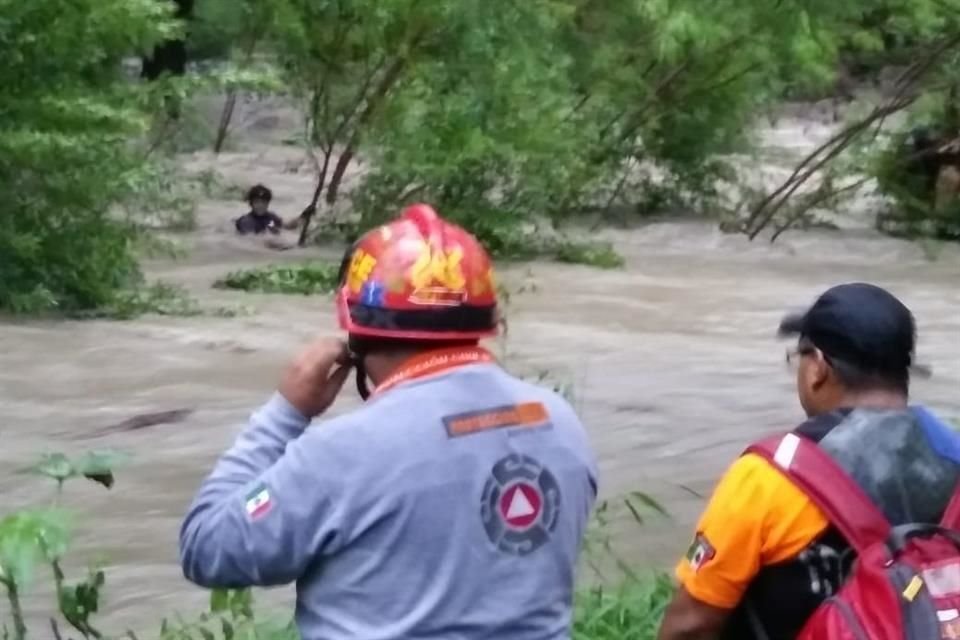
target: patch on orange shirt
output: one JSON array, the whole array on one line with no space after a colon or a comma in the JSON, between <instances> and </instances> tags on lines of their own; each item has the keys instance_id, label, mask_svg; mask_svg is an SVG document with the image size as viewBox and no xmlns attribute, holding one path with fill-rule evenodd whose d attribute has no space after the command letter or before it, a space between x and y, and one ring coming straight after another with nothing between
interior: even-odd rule
<instances>
[{"instance_id":1,"label":"patch on orange shirt","mask_svg":"<svg viewBox=\"0 0 960 640\"><path fill-rule=\"evenodd\" d=\"M728 609L737 606L751 582L762 567L787 561L795 557L827 528L828 522L812 501L779 470L755 454L748 454L737 459L727 470L718 483L695 529L697 538L677 564L676 572L680 582L692 597L715 607Z\"/></svg>"},{"instance_id":2,"label":"patch on orange shirt","mask_svg":"<svg viewBox=\"0 0 960 640\"><path fill-rule=\"evenodd\" d=\"M498 407L444 417L443 422L449 437L454 438L500 428L515 427L537 428L549 425L549 415L544 405L537 402Z\"/></svg>"},{"instance_id":3,"label":"patch on orange shirt","mask_svg":"<svg viewBox=\"0 0 960 640\"><path fill-rule=\"evenodd\" d=\"M707 563L715 557L716 553L715 549L703 534L698 532L686 555L686 559L695 574Z\"/></svg>"}]
</instances>

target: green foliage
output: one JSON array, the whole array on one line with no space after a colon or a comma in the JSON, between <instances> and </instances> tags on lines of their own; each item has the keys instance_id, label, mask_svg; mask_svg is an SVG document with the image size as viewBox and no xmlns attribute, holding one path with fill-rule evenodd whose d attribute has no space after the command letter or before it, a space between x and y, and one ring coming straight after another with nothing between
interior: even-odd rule
<instances>
[{"instance_id":1,"label":"green foliage","mask_svg":"<svg viewBox=\"0 0 960 640\"><path fill-rule=\"evenodd\" d=\"M596 507L584 541L584 549L587 565L601 582L607 584L625 581L633 583L644 580L629 562L623 559L616 550L611 529L616 522L625 520L639 526L644 526L650 513L662 517L669 517L667 510L650 496L642 492L635 491L614 502L607 500L600 501ZM601 564L612 562L617 573L614 579Z\"/></svg>"},{"instance_id":2,"label":"green foliage","mask_svg":"<svg viewBox=\"0 0 960 640\"><path fill-rule=\"evenodd\" d=\"M178 124L168 119L151 124L151 113L163 113L166 100L183 103L189 93L213 87L277 88L269 69L225 69L217 74L164 79L148 86L134 83L122 75L122 58L145 51L158 41L178 34L182 26L170 18L172 5L154 0L92 0L19 3L1 0L0 53L6 62L0 78L6 90L0 109L0 189L5 195L6 224L0 238L0 311L16 313L50 312L81 317L131 317L140 313L195 314L197 309L182 293L165 284L146 285L135 256L139 250L159 247L144 234L148 229L185 230L193 229L193 196L179 172L155 153L159 149L182 144L190 123L189 109ZM243 6L233 11L252 20Z\"/></svg>"},{"instance_id":3,"label":"green foliage","mask_svg":"<svg viewBox=\"0 0 960 640\"><path fill-rule=\"evenodd\" d=\"M103 485L108 489L112 487L114 481L113 470L127 460L126 456L118 452L112 451L92 451L72 459L61 453L46 454L35 464L26 468L24 472L47 477L56 481L60 487L68 480L72 478L84 477Z\"/></svg>"},{"instance_id":4,"label":"green foliage","mask_svg":"<svg viewBox=\"0 0 960 640\"><path fill-rule=\"evenodd\" d=\"M334 291L338 283L339 266L322 263L308 263L297 265L274 265L232 272L214 284L215 288L240 290L250 292L294 294L306 295L325 294Z\"/></svg>"},{"instance_id":5,"label":"green foliage","mask_svg":"<svg viewBox=\"0 0 960 640\"><path fill-rule=\"evenodd\" d=\"M99 612L100 597L101 591L105 584L105 575L102 570L95 568L90 568L86 579L72 585L64 585L61 578L58 590L58 602L59 610L66 620L86 638L98 638L102 635L91 625L91 617Z\"/></svg>"},{"instance_id":6,"label":"green foliage","mask_svg":"<svg viewBox=\"0 0 960 640\"><path fill-rule=\"evenodd\" d=\"M146 314L153 314L171 316L193 316L200 315L205 312L186 292L182 287L162 282L157 282L135 288L127 288L112 292L110 300L93 309L73 311L67 315L79 319L107 318L117 320L128 320ZM218 310L218 315L230 315Z\"/></svg>"},{"instance_id":7,"label":"green foliage","mask_svg":"<svg viewBox=\"0 0 960 640\"><path fill-rule=\"evenodd\" d=\"M209 610L191 622L179 618L175 624L166 619L161 624L160 640L299 640L299 635L292 619L288 616L276 618L255 616L252 591L248 589L238 590L216 589L211 592Z\"/></svg>"},{"instance_id":8,"label":"green foliage","mask_svg":"<svg viewBox=\"0 0 960 640\"><path fill-rule=\"evenodd\" d=\"M214 98L225 92L244 92L256 96L284 91L277 69L267 61L243 59L236 62L223 62L202 72L188 74L182 77L164 77L152 82L145 97L148 110L152 113L160 113L166 109L166 102L171 101L178 105L179 116L176 120L168 117L157 120L150 134L150 159L168 174L172 174L181 181L190 179L169 167L175 162L156 157L159 152L168 155L193 152L210 147L218 134L217 128L203 109L203 101L193 101L194 97ZM163 199L170 198L160 191L161 201L150 207L151 211L164 210ZM172 184L166 188L176 196L181 192L180 185ZM140 197L141 202L147 201L148 197Z\"/></svg>"},{"instance_id":9,"label":"green foliage","mask_svg":"<svg viewBox=\"0 0 960 640\"><path fill-rule=\"evenodd\" d=\"M153 0L55 0L39 3L0 2L0 54L5 62L0 78L6 92L0 108L0 188L6 200L4 233L0 235L0 309L16 312L47 310L72 311L94 308L112 302L118 290L137 286L142 281L132 251L136 235L133 227L113 214L113 207L135 195L131 186L144 158L128 141L146 126L136 87L122 80L119 63L124 54L141 49L173 31L166 6Z\"/></svg>"},{"instance_id":10,"label":"green foliage","mask_svg":"<svg viewBox=\"0 0 960 640\"><path fill-rule=\"evenodd\" d=\"M36 571L37 564L42 561L47 561L57 558L65 551L69 536L68 519L62 511L51 509L36 509L20 511L6 516L0 522L0 582L8 588L12 585L23 588L29 585Z\"/></svg>"},{"instance_id":11,"label":"green foliage","mask_svg":"<svg viewBox=\"0 0 960 640\"><path fill-rule=\"evenodd\" d=\"M655 640L664 611L673 594L673 585L670 577L662 573L655 573L649 577L628 580L614 587L596 587L581 591L577 596L573 628L573 640Z\"/></svg>"},{"instance_id":12,"label":"green foliage","mask_svg":"<svg viewBox=\"0 0 960 640\"><path fill-rule=\"evenodd\" d=\"M559 245L556 252L556 259L561 262L588 265L606 269L621 268L624 264L624 259L612 247L609 243L583 244L564 242Z\"/></svg>"},{"instance_id":13,"label":"green foliage","mask_svg":"<svg viewBox=\"0 0 960 640\"><path fill-rule=\"evenodd\" d=\"M669 513L658 501L644 492L635 491L616 501L603 500L597 505L585 539L584 552L586 563L600 580L600 584L582 589L577 594L572 638L576 640L634 639L639 640L655 639L665 608L675 591L671 576L662 572L639 572L615 550L611 529L615 521L627 520L639 527L645 525L650 515L670 518ZM617 571L616 577L609 576L600 566L611 562Z\"/></svg>"},{"instance_id":14,"label":"green foliage","mask_svg":"<svg viewBox=\"0 0 960 640\"><path fill-rule=\"evenodd\" d=\"M703 3L696 0L583 2L560 0L430 3L349 1L335 4L290 0L276 11L277 46L295 93L307 107L312 141L323 151L320 186L328 205L336 204L344 170L360 154L371 165L350 197L359 218L355 233L376 226L413 200L428 201L479 235L497 256L526 257L544 254L594 263L585 253L531 242L517 230L535 219L561 221L589 207L609 212L614 206L658 203L675 206L709 204L719 182L732 175L717 155L743 149L750 141L744 133L757 113L789 94L826 88L835 80L840 54L875 51L884 44L874 31L886 27L906 39L929 41L949 28L952 8L934 0L872 0L865 3Z\"/></svg>"},{"instance_id":15,"label":"green foliage","mask_svg":"<svg viewBox=\"0 0 960 640\"><path fill-rule=\"evenodd\" d=\"M0 519L0 588L6 592L13 624L13 640L26 640L27 630L20 601L24 592L30 585L39 564L43 563L50 567L56 591L57 610L69 624L85 638L99 638L103 635L90 624L90 617L99 610L100 591L105 581L104 573L97 568L91 568L86 579L73 584L67 584L60 562L70 546L70 514L58 507L19 510ZM58 501L64 482L72 478L85 477L109 489L113 484L113 466L123 458L117 454L107 451L94 451L71 458L61 453L48 454L25 470L55 480L58 488L56 496ZM4 626L4 638L10 637L9 630Z\"/></svg>"},{"instance_id":16,"label":"green foliage","mask_svg":"<svg viewBox=\"0 0 960 640\"><path fill-rule=\"evenodd\" d=\"M220 59L228 58L238 41L245 32L245 17L243 8L250 3L233 0L196 0L192 19L190 23L187 42L188 57L193 60Z\"/></svg>"},{"instance_id":17,"label":"green foliage","mask_svg":"<svg viewBox=\"0 0 960 640\"><path fill-rule=\"evenodd\" d=\"M195 194L197 185L203 189L208 179L204 174L192 180L187 179L176 167L174 162L159 158L127 176L127 186L132 197L121 204L128 221L143 229L155 229L173 231L190 231L196 228L195 211Z\"/></svg>"}]
</instances>

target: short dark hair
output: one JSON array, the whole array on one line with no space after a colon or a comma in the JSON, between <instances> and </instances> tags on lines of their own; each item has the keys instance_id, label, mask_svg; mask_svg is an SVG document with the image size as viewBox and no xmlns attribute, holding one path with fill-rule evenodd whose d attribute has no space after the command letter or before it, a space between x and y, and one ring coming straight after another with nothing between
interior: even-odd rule
<instances>
[{"instance_id":1,"label":"short dark hair","mask_svg":"<svg viewBox=\"0 0 960 640\"><path fill-rule=\"evenodd\" d=\"M267 187L262 184L256 184L249 189L246 195L246 201L252 203L253 200L260 199L270 202L272 199L272 191Z\"/></svg>"},{"instance_id":2,"label":"short dark hair","mask_svg":"<svg viewBox=\"0 0 960 640\"><path fill-rule=\"evenodd\" d=\"M840 383L848 390L857 392L872 391L890 391L909 395L910 373L909 368L885 369L878 369L858 364L847 359L831 356L821 351L825 360L834 372ZM806 337L800 337L798 351L803 354L809 354L819 349Z\"/></svg>"},{"instance_id":3,"label":"short dark hair","mask_svg":"<svg viewBox=\"0 0 960 640\"><path fill-rule=\"evenodd\" d=\"M832 359L830 364L841 384L850 391L891 391L908 395L909 391L910 377L909 369L893 371L872 371L839 359Z\"/></svg>"}]
</instances>

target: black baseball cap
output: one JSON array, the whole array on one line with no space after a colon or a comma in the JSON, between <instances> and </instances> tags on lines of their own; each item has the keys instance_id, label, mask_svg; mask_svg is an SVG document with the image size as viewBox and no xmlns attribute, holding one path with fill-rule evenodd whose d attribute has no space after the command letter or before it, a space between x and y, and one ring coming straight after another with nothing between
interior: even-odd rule
<instances>
[{"instance_id":1,"label":"black baseball cap","mask_svg":"<svg viewBox=\"0 0 960 640\"><path fill-rule=\"evenodd\" d=\"M923 377L930 377L930 368L914 363L916 332L914 317L908 308L891 293L880 287L865 283L850 283L832 287L822 294L810 308L803 312L790 314L782 319L779 329L780 337L796 335L802 340L808 341L827 356L876 373L900 373L905 370Z\"/></svg>"}]
</instances>

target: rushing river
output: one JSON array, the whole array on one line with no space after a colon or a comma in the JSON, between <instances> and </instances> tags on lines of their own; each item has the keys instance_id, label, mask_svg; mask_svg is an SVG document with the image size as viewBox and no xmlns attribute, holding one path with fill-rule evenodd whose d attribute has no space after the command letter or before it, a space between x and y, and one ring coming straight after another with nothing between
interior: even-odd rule
<instances>
[{"instance_id":1,"label":"rushing river","mask_svg":"<svg viewBox=\"0 0 960 640\"><path fill-rule=\"evenodd\" d=\"M509 267L500 276L512 287L528 290L512 298L506 363L527 375L549 370L551 379L570 385L599 457L605 498L638 488L668 505L672 517L618 530L621 546L638 565L668 566L686 545L693 520L720 471L754 437L795 424L801 417L775 328L783 311L806 305L824 288L840 281L869 280L889 287L913 309L919 323L919 357L934 368L934 378L914 384L915 399L948 416L960 416L960 251L950 246L931 261L920 246L882 237L864 228L787 234L775 246L719 233L711 224L667 221L635 230L602 232L627 259L626 269L610 271L543 263ZM103 556L109 566L105 626L114 632L129 625L146 632L162 612L194 613L204 606L205 594L182 581L176 560L177 529L189 499L217 456L232 441L248 415L272 391L284 362L312 336L336 330L330 301L323 297L249 295L212 290L210 283L232 269L275 261L337 256L340 249L276 252L231 235L229 218L241 212L239 203L209 199L199 205L199 229L179 239L191 252L179 262L151 262L150 274L186 285L206 306L247 305L254 312L240 317L145 318L130 322L28 322L5 325L0 333L0 439L4 511L48 499L52 489L41 479L14 472L41 452L112 447L133 455L110 492L88 482L68 486L65 499L79 511L72 569ZM230 183L244 185L263 179L275 190L278 213L290 216L308 196L312 179L294 148L265 143L252 135L246 148L213 161L201 154L184 159L188 165L213 167ZM102 435L95 432L139 413L191 408L184 422ZM809 145L818 132L788 120L768 136L789 155ZM26 600L32 613L50 596L37 586ZM290 601L289 589L266 595L271 605ZM350 385L335 410L356 406ZM260 120L261 129L282 125Z\"/></svg>"}]
</instances>

